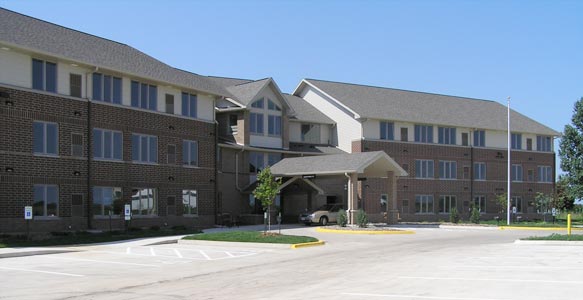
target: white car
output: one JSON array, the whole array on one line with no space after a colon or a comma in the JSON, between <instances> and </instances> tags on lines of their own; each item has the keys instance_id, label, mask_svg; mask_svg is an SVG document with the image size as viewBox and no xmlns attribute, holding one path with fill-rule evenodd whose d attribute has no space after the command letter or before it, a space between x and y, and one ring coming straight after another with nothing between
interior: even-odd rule
<instances>
[{"instance_id":1,"label":"white car","mask_svg":"<svg viewBox=\"0 0 583 300\"><path fill-rule=\"evenodd\" d=\"M326 204L310 212L304 213L299 216L299 221L307 225L310 225L314 223L317 223L324 226L331 222L337 222L338 213L341 208L342 210L342 204Z\"/></svg>"}]
</instances>

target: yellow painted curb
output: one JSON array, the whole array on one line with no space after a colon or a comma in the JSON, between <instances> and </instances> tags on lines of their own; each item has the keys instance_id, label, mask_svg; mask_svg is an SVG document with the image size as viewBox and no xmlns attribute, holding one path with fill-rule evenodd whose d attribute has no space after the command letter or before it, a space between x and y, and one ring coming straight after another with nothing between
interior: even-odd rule
<instances>
[{"instance_id":1,"label":"yellow painted curb","mask_svg":"<svg viewBox=\"0 0 583 300\"><path fill-rule=\"evenodd\" d=\"M398 234L415 234L415 232L414 231L402 230L381 230L377 231L355 230L349 230L331 229L327 229L318 227L316 230L318 232L329 233L350 234L362 234L377 235Z\"/></svg>"},{"instance_id":2,"label":"yellow painted curb","mask_svg":"<svg viewBox=\"0 0 583 300\"><path fill-rule=\"evenodd\" d=\"M510 229L513 230L532 230L551 231L567 231L567 227L531 227L511 226L500 226L499 229L502 230ZM580 231L583 230L583 228L572 228L572 230Z\"/></svg>"},{"instance_id":3,"label":"yellow painted curb","mask_svg":"<svg viewBox=\"0 0 583 300\"><path fill-rule=\"evenodd\" d=\"M292 244L290 247L290 248L295 249L306 247L319 246L321 246L325 244L325 241L320 241L322 240L315 242L300 243L298 244Z\"/></svg>"}]
</instances>

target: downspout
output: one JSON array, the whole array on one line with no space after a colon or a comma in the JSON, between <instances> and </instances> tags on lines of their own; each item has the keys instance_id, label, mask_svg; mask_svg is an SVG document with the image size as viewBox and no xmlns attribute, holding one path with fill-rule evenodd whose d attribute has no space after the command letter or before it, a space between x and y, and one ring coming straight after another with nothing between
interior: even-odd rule
<instances>
[{"instance_id":1,"label":"downspout","mask_svg":"<svg viewBox=\"0 0 583 300\"><path fill-rule=\"evenodd\" d=\"M85 93L87 101L87 177L86 175L87 182L87 199L86 203L87 207L87 228L92 230L92 205L93 201L92 196L92 188L91 183L92 179L91 175L92 175L92 124L92 100L88 93L89 74L99 71L99 67L95 66L93 71L85 73L86 80L85 89Z\"/></svg>"},{"instance_id":2,"label":"downspout","mask_svg":"<svg viewBox=\"0 0 583 300\"><path fill-rule=\"evenodd\" d=\"M245 149L243 147L240 152L235 154L235 182L236 180L235 187L241 194L242 190L239 185L239 154L241 154L243 153Z\"/></svg>"},{"instance_id":3,"label":"downspout","mask_svg":"<svg viewBox=\"0 0 583 300\"><path fill-rule=\"evenodd\" d=\"M475 181L474 174L474 158L473 135L473 131L470 131L470 138L469 136L470 144L470 157L471 161L470 168L470 192L471 196L470 203L473 203L474 199L474 179ZM470 217L471 215L472 211L470 210ZM470 209L471 209L472 205L470 205ZM477 209L480 210L479 206Z\"/></svg>"},{"instance_id":4,"label":"downspout","mask_svg":"<svg viewBox=\"0 0 583 300\"><path fill-rule=\"evenodd\" d=\"M214 197L215 201L214 210L214 222L216 225L218 221L217 217L219 196L218 198L218 164L219 152L220 150L218 144L218 122L216 119L216 112L214 116L215 121L214 136L215 153L214 166L215 175L214 182ZM221 206L222 208L222 204L221 202Z\"/></svg>"},{"instance_id":5,"label":"downspout","mask_svg":"<svg viewBox=\"0 0 583 300\"><path fill-rule=\"evenodd\" d=\"M344 174L347 179L348 179L347 190L347 196L348 218L349 224L353 225L352 224L352 217L351 219L352 211L352 201L350 201L352 185L351 178L346 171Z\"/></svg>"}]
</instances>

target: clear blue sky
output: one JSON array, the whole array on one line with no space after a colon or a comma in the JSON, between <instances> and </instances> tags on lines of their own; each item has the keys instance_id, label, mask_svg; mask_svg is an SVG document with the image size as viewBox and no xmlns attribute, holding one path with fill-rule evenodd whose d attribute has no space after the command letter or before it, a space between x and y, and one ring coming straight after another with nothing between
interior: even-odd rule
<instances>
[{"instance_id":1,"label":"clear blue sky","mask_svg":"<svg viewBox=\"0 0 583 300\"><path fill-rule=\"evenodd\" d=\"M284 92L291 92L302 78L313 78L414 90L494 100L504 103L507 96L511 96L514 109L559 131L570 121L573 103L583 96L583 1L216 1L55 1L0 0L2 7L82 31L128 44L173 66L200 74L257 79L272 76Z\"/></svg>"}]
</instances>

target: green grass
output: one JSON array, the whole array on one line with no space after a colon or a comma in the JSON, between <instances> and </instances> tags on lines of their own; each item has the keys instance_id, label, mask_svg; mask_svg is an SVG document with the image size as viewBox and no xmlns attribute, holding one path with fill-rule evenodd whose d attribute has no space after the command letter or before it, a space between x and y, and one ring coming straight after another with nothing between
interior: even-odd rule
<instances>
[{"instance_id":1,"label":"green grass","mask_svg":"<svg viewBox=\"0 0 583 300\"><path fill-rule=\"evenodd\" d=\"M199 230L145 230L143 231L131 231L123 232L119 231L99 233L78 232L76 233L59 233L57 236L53 235L46 239L40 240L35 240L27 241L25 236L19 236L15 237L7 236L0 237L0 248L13 247L31 247L54 246L61 246L79 244L88 244L119 241L140 238L180 235L199 233Z\"/></svg>"},{"instance_id":2,"label":"green grass","mask_svg":"<svg viewBox=\"0 0 583 300\"><path fill-rule=\"evenodd\" d=\"M534 236L522 239L525 240L539 240L558 241L583 241L583 235L579 234L565 235L567 234L552 234L548 236Z\"/></svg>"},{"instance_id":3,"label":"green grass","mask_svg":"<svg viewBox=\"0 0 583 300\"><path fill-rule=\"evenodd\" d=\"M312 242L318 242L316 238L305 236L277 235L272 235L264 236L262 232L248 231L233 231L229 232L207 233L188 236L183 239L190 240L222 241L231 242L242 242L265 243L288 244L294 244Z\"/></svg>"},{"instance_id":4,"label":"green grass","mask_svg":"<svg viewBox=\"0 0 583 300\"><path fill-rule=\"evenodd\" d=\"M526 221L516 222L513 220L509 226L524 227L559 227L566 228L567 226L566 221L560 220L556 220L554 224L553 224L552 220L546 222L542 221ZM495 220L481 220L479 224L484 225L491 225L506 226L506 219L502 219L498 222ZM573 220L571 225L583 225L581 222L576 222ZM460 224L473 224L468 221L464 220L465 221L460 221Z\"/></svg>"}]
</instances>

